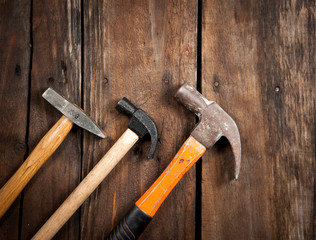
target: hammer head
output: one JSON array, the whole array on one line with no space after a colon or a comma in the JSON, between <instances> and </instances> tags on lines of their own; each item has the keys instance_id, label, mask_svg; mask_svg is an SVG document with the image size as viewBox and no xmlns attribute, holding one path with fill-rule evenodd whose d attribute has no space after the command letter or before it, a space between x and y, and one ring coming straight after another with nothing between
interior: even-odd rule
<instances>
[{"instance_id":1,"label":"hammer head","mask_svg":"<svg viewBox=\"0 0 316 240\"><path fill-rule=\"evenodd\" d=\"M87 130L92 133L93 133L102 138L106 138L101 128L90 118L78 107L71 103L71 102L51 88L49 88L43 93L42 97L63 114L70 120L80 127L81 127Z\"/></svg>"},{"instance_id":2,"label":"hammer head","mask_svg":"<svg viewBox=\"0 0 316 240\"><path fill-rule=\"evenodd\" d=\"M148 157L149 158L153 158L154 151L155 151L158 139L157 129L155 124L153 120L141 109L135 107L128 99L124 97L124 98L120 100L116 106L116 109L130 117L131 117L128 127L129 128L134 132L141 138L147 134L151 135L151 144L150 151Z\"/></svg>"},{"instance_id":3,"label":"hammer head","mask_svg":"<svg viewBox=\"0 0 316 240\"><path fill-rule=\"evenodd\" d=\"M235 164L235 178L237 179L239 174L241 161L241 147L239 131L235 122L222 108L213 101L209 101L204 97L193 87L189 84L185 83L177 92L175 96L178 101L182 103L190 110L196 114L199 118L199 122L195 127L191 135L193 137L207 148L212 147L222 136L226 137L231 145L234 156Z\"/></svg>"}]
</instances>

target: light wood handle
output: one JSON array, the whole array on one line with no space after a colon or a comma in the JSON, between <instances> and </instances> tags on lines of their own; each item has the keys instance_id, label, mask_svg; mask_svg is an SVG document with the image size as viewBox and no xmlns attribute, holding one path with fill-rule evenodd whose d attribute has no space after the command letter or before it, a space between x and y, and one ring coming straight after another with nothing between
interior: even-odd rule
<instances>
[{"instance_id":1,"label":"light wood handle","mask_svg":"<svg viewBox=\"0 0 316 240\"><path fill-rule=\"evenodd\" d=\"M73 126L73 122L64 116L58 120L58 121L46 134L37 145L30 155L28 157L21 166L9 180L0 190L0 219L21 192L26 185L39 169L54 152L65 138Z\"/></svg>"},{"instance_id":2,"label":"light wood handle","mask_svg":"<svg viewBox=\"0 0 316 240\"><path fill-rule=\"evenodd\" d=\"M138 135L129 129L127 129L119 139L105 155L96 165L83 180L78 186L48 220L36 234L32 239L34 240L39 239L39 240L50 239L55 235L64 224L74 213L82 204L97 187L124 156L129 150L137 141L139 139Z\"/></svg>"}]
</instances>

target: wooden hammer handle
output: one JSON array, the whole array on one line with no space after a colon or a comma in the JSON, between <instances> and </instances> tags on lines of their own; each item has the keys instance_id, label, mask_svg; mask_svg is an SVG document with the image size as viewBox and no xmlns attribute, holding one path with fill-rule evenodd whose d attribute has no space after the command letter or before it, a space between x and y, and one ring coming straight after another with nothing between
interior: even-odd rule
<instances>
[{"instance_id":1,"label":"wooden hammer handle","mask_svg":"<svg viewBox=\"0 0 316 240\"><path fill-rule=\"evenodd\" d=\"M73 122L64 116L62 116L58 121L46 134L41 140L32 152L24 162L21 166L9 180L0 190L0 219L6 211L11 205L21 192L26 185L39 169L54 152L65 138L73 126Z\"/></svg>"},{"instance_id":2,"label":"wooden hammer handle","mask_svg":"<svg viewBox=\"0 0 316 240\"><path fill-rule=\"evenodd\" d=\"M128 128L123 134L105 155L96 165L76 188L55 212L42 227L36 234L32 239L33 240L40 239L38 240L51 239L55 235L64 224L74 213L82 204L97 187L124 156L137 141L139 139L138 135Z\"/></svg>"}]
</instances>

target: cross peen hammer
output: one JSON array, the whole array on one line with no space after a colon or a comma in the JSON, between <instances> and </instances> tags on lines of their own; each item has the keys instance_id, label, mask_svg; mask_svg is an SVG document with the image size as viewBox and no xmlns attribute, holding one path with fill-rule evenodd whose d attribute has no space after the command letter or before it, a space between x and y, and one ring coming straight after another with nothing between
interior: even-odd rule
<instances>
[{"instance_id":1,"label":"cross peen hammer","mask_svg":"<svg viewBox=\"0 0 316 240\"><path fill-rule=\"evenodd\" d=\"M172 190L182 177L204 153L206 149L212 147L223 135L227 138L232 147L235 164L235 178L237 179L240 171L241 155L240 135L236 124L232 118L221 108L214 101L209 101L205 98L194 88L188 84L184 84L178 91L175 96L177 100L184 104L187 108L196 114L200 120L190 135L166 169L141 198L137 201L135 205L124 218L112 231L107 238L109 240L124 240L137 239L145 229L160 206Z\"/></svg>"},{"instance_id":2,"label":"cross peen hammer","mask_svg":"<svg viewBox=\"0 0 316 240\"><path fill-rule=\"evenodd\" d=\"M127 129L111 148L96 165L69 196L55 212L35 235L32 239L44 240L45 239L51 239L82 204L104 179L138 140L148 134L151 136L151 146L148 158L152 158L157 144L157 129L153 120L142 110L135 107L127 98L124 98L119 101L116 107L117 110L125 114L131 118Z\"/></svg>"},{"instance_id":3,"label":"cross peen hammer","mask_svg":"<svg viewBox=\"0 0 316 240\"><path fill-rule=\"evenodd\" d=\"M42 95L48 102L62 113L64 114L50 130L45 135L40 141L28 157L16 172L0 190L0 218L1 218L30 180L46 161L55 151L63 141L75 124L104 139L105 136L102 131L95 122L91 119L79 108L70 102L64 97L51 88L48 88Z\"/></svg>"}]
</instances>

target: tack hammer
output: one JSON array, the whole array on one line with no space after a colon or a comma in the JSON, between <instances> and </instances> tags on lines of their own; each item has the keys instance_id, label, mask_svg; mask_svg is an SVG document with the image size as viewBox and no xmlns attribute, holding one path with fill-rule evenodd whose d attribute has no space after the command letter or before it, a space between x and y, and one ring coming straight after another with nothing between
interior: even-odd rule
<instances>
[{"instance_id":1,"label":"tack hammer","mask_svg":"<svg viewBox=\"0 0 316 240\"><path fill-rule=\"evenodd\" d=\"M156 125L152 119L142 110L135 107L127 98L124 98L119 101L116 107L117 110L125 114L131 118L127 129L111 148L89 173L69 196L41 228L32 239L44 240L45 239L51 239L59 230L64 224L82 204L104 179L109 173L118 163L137 141L148 133L151 137L151 145L148 158L152 158L156 147L158 138Z\"/></svg>"},{"instance_id":2,"label":"tack hammer","mask_svg":"<svg viewBox=\"0 0 316 240\"><path fill-rule=\"evenodd\" d=\"M212 147L223 135L227 138L232 147L235 163L235 178L237 179L240 171L241 155L241 148L239 131L233 119L221 108L214 101L209 101L205 98L194 88L188 84L184 84L178 91L175 96L177 100L184 104L187 108L196 114L200 120L188 139L187 139L166 169L141 198L137 201L135 205L130 211L112 231L107 238L109 240L124 240L137 239L141 234L155 214L158 209L171 191L182 177L204 153L206 149Z\"/></svg>"},{"instance_id":3,"label":"tack hammer","mask_svg":"<svg viewBox=\"0 0 316 240\"><path fill-rule=\"evenodd\" d=\"M59 146L73 127L74 123L79 126L100 137L104 138L105 136L103 132L92 119L91 119L79 108L71 103L64 97L51 88L48 88L42 95L48 102L64 114L50 130L46 134L41 140L21 166L2 188L0 190L0 219L17 197L26 185L39 169L54 152Z\"/></svg>"}]
</instances>

